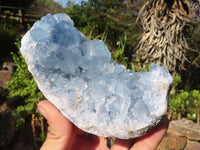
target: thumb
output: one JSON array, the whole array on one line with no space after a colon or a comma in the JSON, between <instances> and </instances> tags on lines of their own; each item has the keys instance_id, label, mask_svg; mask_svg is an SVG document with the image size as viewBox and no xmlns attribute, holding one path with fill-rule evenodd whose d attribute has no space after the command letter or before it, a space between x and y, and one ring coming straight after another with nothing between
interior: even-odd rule
<instances>
[{"instance_id":1,"label":"thumb","mask_svg":"<svg viewBox=\"0 0 200 150\"><path fill-rule=\"evenodd\" d=\"M61 113L53 104L46 100L44 100L39 102L38 107L39 110L46 119L49 125L49 128L50 130L44 143L41 148L41 150L57 150L66 149L66 150L70 149L71 146L75 138L76 134L76 133L74 130L74 125L61 114Z\"/></svg>"},{"instance_id":2,"label":"thumb","mask_svg":"<svg viewBox=\"0 0 200 150\"><path fill-rule=\"evenodd\" d=\"M168 119L167 116L164 116L161 122L155 130L144 136L138 139L134 145L133 146L131 150L140 150L138 149L144 150L148 149L149 150L155 150L165 135L167 131L169 122L168 123Z\"/></svg>"}]
</instances>

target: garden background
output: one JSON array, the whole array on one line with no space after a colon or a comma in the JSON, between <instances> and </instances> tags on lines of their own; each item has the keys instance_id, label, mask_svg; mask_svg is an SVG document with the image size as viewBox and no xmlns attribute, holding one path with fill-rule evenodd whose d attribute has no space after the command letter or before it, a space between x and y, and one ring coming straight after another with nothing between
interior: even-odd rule
<instances>
[{"instance_id":1,"label":"garden background","mask_svg":"<svg viewBox=\"0 0 200 150\"><path fill-rule=\"evenodd\" d=\"M38 89L37 85L28 70L24 60L19 51L21 38L32 25L43 16L49 13L53 14L58 13L67 13L74 21L75 25L81 32L87 36L88 40L93 39L100 39L104 41L111 52L112 56L115 61L124 65L129 69L136 71L148 71L148 67L150 63L154 62L168 68L173 76L174 80L174 84L170 94L170 99L168 113L169 120L179 120L183 118L187 118L200 125L200 27L199 18L197 10L198 1L171 0L167 1L163 0L114 0L90 0L87 2L83 2L79 5L68 2L66 8L50 0L0 0L0 85L0 149L22 149L27 146L31 149L38 149L46 136L47 124L37 109L37 103L41 100L45 98Z\"/></svg>"}]
</instances>

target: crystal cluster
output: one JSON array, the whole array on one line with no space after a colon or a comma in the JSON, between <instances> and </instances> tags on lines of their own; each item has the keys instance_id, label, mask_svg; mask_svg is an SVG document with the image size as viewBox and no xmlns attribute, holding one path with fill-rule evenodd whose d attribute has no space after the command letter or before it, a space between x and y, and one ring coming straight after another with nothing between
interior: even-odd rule
<instances>
[{"instance_id":1,"label":"crystal cluster","mask_svg":"<svg viewBox=\"0 0 200 150\"><path fill-rule=\"evenodd\" d=\"M62 113L66 117L79 128L90 133L105 137L112 136L124 139L132 138L144 135L151 129L158 124L162 117L167 112L169 88L172 82L172 78L167 69L155 64L151 64L149 68L149 72L135 72L128 70L122 65L116 63L112 60L110 52L102 40L94 40L88 41L86 37L75 28L73 22L67 14L58 14L52 15L48 14L35 23L31 29L24 35L22 42L21 51L28 65L28 69L32 74L37 83L39 88L48 100L52 102Z\"/></svg>"}]
</instances>

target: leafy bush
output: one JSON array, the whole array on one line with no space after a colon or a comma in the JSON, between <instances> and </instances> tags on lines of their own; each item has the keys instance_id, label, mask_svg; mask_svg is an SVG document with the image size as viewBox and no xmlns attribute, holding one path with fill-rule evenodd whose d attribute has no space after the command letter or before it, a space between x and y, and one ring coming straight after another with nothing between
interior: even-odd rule
<instances>
[{"instance_id":1,"label":"leafy bush","mask_svg":"<svg viewBox=\"0 0 200 150\"><path fill-rule=\"evenodd\" d=\"M195 121L200 124L200 91L195 89L193 90L185 90L177 88L179 84L183 83L182 82L181 78L179 76L175 76L173 82L174 82L174 86L171 92L169 106L169 114L172 119L180 119L183 117L187 117L187 118Z\"/></svg>"},{"instance_id":2,"label":"leafy bush","mask_svg":"<svg viewBox=\"0 0 200 150\"><path fill-rule=\"evenodd\" d=\"M10 54L11 50L16 52L17 50L17 48L14 43L19 32L19 28L16 26L12 26L12 23L11 22L7 22L3 20L1 20L0 23L0 33L1 49L0 47L1 51L0 56L3 57L8 57Z\"/></svg>"},{"instance_id":3,"label":"leafy bush","mask_svg":"<svg viewBox=\"0 0 200 150\"><path fill-rule=\"evenodd\" d=\"M45 139L44 126L43 118L41 114L36 113L37 105L40 100L44 99L44 98L43 94L39 91L38 87L34 79L30 73L29 72L27 66L23 57L19 51L17 54L13 53L11 53L14 61L16 63L17 67L16 71L13 75L11 80L6 83L6 88L9 92L9 94L8 98L10 98L18 96L23 100L23 103L19 105L13 115L17 117L16 124L17 129L21 129L23 128L26 121L30 121L31 119L31 124L33 132L34 141L36 149L37 149L37 142L35 141L40 141ZM36 136L34 120L37 117L41 124L41 133L38 139ZM20 46L20 40L17 40L19 41L15 43L19 49Z\"/></svg>"},{"instance_id":4,"label":"leafy bush","mask_svg":"<svg viewBox=\"0 0 200 150\"><path fill-rule=\"evenodd\" d=\"M25 123L25 119L28 114L30 114L35 113L37 106L38 102L44 98L43 94L39 91L36 83L32 76L29 72L27 68L27 66L23 57L19 51L18 55L14 53L11 53L14 60L17 66L17 70L16 71L13 75L11 81L8 81L6 85L7 85L7 89L10 93L9 98L15 97L16 96L20 96L23 100L24 98L24 104L19 106L18 105L17 111L13 114L18 117L20 121L17 122L17 126L21 126L20 127Z\"/></svg>"},{"instance_id":5,"label":"leafy bush","mask_svg":"<svg viewBox=\"0 0 200 150\"><path fill-rule=\"evenodd\" d=\"M122 63L120 64L122 64L126 67L128 67L128 57L125 56L125 49L127 40L127 36L125 33L124 38L123 40L120 36L120 41L117 42L118 47L117 51L113 54L113 58L117 61Z\"/></svg>"},{"instance_id":6,"label":"leafy bush","mask_svg":"<svg viewBox=\"0 0 200 150\"><path fill-rule=\"evenodd\" d=\"M59 13L63 11L63 10L62 6L52 0L33 0L33 1L29 6L28 8L27 6L26 12L34 14L47 15L45 14L52 13L50 14Z\"/></svg>"}]
</instances>

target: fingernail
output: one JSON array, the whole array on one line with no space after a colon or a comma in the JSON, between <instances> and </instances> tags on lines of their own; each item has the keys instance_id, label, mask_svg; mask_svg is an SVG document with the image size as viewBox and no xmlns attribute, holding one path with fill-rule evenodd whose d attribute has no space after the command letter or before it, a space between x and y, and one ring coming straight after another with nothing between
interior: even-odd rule
<instances>
[{"instance_id":1,"label":"fingernail","mask_svg":"<svg viewBox=\"0 0 200 150\"><path fill-rule=\"evenodd\" d=\"M43 115L46 120L47 118L47 114L44 108L39 105L38 106L39 112Z\"/></svg>"}]
</instances>

